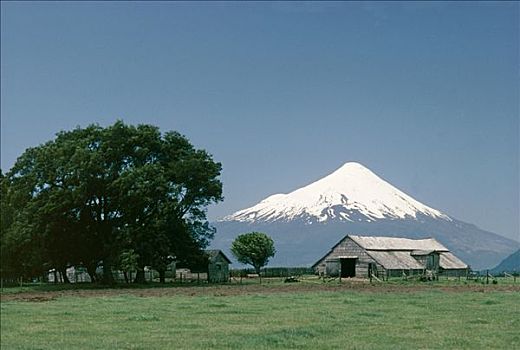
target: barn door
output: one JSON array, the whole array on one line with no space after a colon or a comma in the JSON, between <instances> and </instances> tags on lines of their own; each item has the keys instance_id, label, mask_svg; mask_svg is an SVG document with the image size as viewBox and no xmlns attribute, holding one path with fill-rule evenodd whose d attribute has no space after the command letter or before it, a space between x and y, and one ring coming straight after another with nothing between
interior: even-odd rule
<instances>
[{"instance_id":1,"label":"barn door","mask_svg":"<svg viewBox=\"0 0 520 350\"><path fill-rule=\"evenodd\" d=\"M342 258L340 259L341 265L341 277L355 277L355 274L356 258Z\"/></svg>"}]
</instances>

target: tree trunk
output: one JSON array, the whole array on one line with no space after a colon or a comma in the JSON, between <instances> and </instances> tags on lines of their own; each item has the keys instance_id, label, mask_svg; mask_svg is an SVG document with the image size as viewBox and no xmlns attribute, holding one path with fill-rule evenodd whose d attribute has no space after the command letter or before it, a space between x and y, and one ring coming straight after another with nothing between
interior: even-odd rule
<instances>
[{"instance_id":1,"label":"tree trunk","mask_svg":"<svg viewBox=\"0 0 520 350\"><path fill-rule=\"evenodd\" d=\"M160 269L162 270L158 270L159 273L160 283L163 283L164 285L165 281L165 272L167 271Z\"/></svg>"},{"instance_id":2,"label":"tree trunk","mask_svg":"<svg viewBox=\"0 0 520 350\"><path fill-rule=\"evenodd\" d=\"M260 275L261 266L254 266L256 274Z\"/></svg>"},{"instance_id":3,"label":"tree trunk","mask_svg":"<svg viewBox=\"0 0 520 350\"><path fill-rule=\"evenodd\" d=\"M58 270L62 276L63 280L64 283L69 284L70 284L70 280L68 278L66 271L66 267L60 267Z\"/></svg>"},{"instance_id":4,"label":"tree trunk","mask_svg":"<svg viewBox=\"0 0 520 350\"><path fill-rule=\"evenodd\" d=\"M134 283L140 283L138 284L146 283L144 271L144 268L138 267L136 274L136 276L134 280Z\"/></svg>"},{"instance_id":5,"label":"tree trunk","mask_svg":"<svg viewBox=\"0 0 520 350\"><path fill-rule=\"evenodd\" d=\"M101 282L104 284L106 284L110 285L115 284L114 278L113 278L111 262L109 259L104 259L103 262L103 276Z\"/></svg>"},{"instance_id":6,"label":"tree trunk","mask_svg":"<svg viewBox=\"0 0 520 350\"><path fill-rule=\"evenodd\" d=\"M101 211L98 214L98 221L101 225L99 233L100 232L105 241L103 252L105 256L103 258L103 274L101 282L104 284L111 285L116 284L112 273L112 253L114 245L113 238L111 235L112 231L112 227L107 221L103 221L101 217ZM106 202L104 196L101 200L104 206ZM104 216L106 219L106 212Z\"/></svg>"},{"instance_id":7,"label":"tree trunk","mask_svg":"<svg viewBox=\"0 0 520 350\"><path fill-rule=\"evenodd\" d=\"M87 272L89 275L91 282L92 283L93 283L97 282L96 269L96 265L98 264L90 264L86 266Z\"/></svg>"}]
</instances>

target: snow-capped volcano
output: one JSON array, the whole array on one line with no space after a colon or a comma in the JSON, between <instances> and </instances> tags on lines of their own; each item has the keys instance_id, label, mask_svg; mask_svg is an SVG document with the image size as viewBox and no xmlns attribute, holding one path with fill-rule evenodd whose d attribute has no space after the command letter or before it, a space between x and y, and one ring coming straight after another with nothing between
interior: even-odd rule
<instances>
[{"instance_id":1,"label":"snow-capped volcano","mask_svg":"<svg viewBox=\"0 0 520 350\"><path fill-rule=\"evenodd\" d=\"M279 221L290 221L296 219L302 219L309 223L326 221L330 219L345 221L370 221L380 219L394 219L415 218L420 214L440 219L451 220L448 216L415 200L382 179L361 164L354 162L348 162L328 176L299 189L287 194L276 194L269 197L252 207L241 210L225 217L222 221L236 221L252 223L256 221L270 222Z\"/></svg>"},{"instance_id":2,"label":"snow-capped volcano","mask_svg":"<svg viewBox=\"0 0 520 350\"><path fill-rule=\"evenodd\" d=\"M274 266L310 266L336 243L348 233L364 236L370 235L419 239L433 237L474 268L481 269L495 266L506 256L518 249L519 243L456 219L417 201L385 181L360 164L351 162L345 164L329 175L306 186L286 194L275 194L249 208L241 210L213 223L217 231L211 247L228 252L232 242L237 235L245 232L258 231L268 233L275 242L277 253L270 263Z\"/></svg>"}]
</instances>

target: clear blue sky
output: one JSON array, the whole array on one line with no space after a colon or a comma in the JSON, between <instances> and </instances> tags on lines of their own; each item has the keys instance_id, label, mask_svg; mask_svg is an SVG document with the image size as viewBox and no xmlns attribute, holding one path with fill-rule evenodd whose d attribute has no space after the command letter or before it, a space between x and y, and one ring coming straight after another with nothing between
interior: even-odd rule
<instances>
[{"instance_id":1,"label":"clear blue sky","mask_svg":"<svg viewBox=\"0 0 520 350\"><path fill-rule=\"evenodd\" d=\"M109 125L119 118L128 123L149 123L185 134L197 147L204 148L223 164L224 202L208 210L212 219L254 204L272 193L287 192L318 179L348 161L358 161L415 198L460 219L508 237L519 238L519 3L498 3L270 3L93 2L89 3L1 2L1 167L6 172L25 148L50 140L57 131L94 123Z\"/></svg>"}]
</instances>

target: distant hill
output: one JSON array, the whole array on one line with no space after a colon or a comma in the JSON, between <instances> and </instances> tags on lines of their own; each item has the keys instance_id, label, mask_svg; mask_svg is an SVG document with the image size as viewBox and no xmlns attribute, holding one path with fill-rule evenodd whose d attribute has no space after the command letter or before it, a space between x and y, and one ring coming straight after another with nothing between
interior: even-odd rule
<instances>
[{"instance_id":1,"label":"distant hill","mask_svg":"<svg viewBox=\"0 0 520 350\"><path fill-rule=\"evenodd\" d=\"M491 270L490 271L491 273L514 272L520 272L520 249L510 255L506 258L497 266Z\"/></svg>"}]
</instances>

